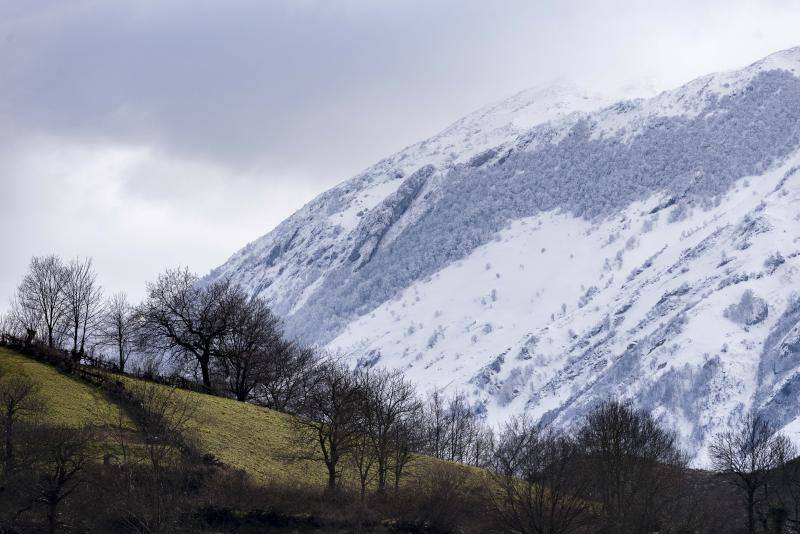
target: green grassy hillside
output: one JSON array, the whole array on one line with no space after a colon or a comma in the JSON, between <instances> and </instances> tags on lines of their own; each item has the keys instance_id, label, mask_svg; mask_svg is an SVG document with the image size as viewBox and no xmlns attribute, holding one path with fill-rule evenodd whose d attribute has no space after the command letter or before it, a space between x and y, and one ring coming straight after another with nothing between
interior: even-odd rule
<instances>
[{"instance_id":1,"label":"green grassy hillside","mask_svg":"<svg viewBox=\"0 0 800 534\"><path fill-rule=\"evenodd\" d=\"M275 482L323 487L326 477L322 462L297 459L303 456L299 450L291 416L268 409L215 396L181 390L177 394L188 398L192 411L190 427L203 451L212 454L224 464L246 471L258 484ZM24 373L39 383L46 408L42 414L47 422L75 426L87 424L103 426L117 420L119 411L115 404L98 388L63 373L52 367L0 347L0 373ZM409 474L435 460L419 456L409 467ZM356 477L345 468L344 483L355 485ZM123 378L130 386L138 382L131 378Z\"/></svg>"},{"instance_id":2,"label":"green grassy hillside","mask_svg":"<svg viewBox=\"0 0 800 534\"><path fill-rule=\"evenodd\" d=\"M179 391L180 395L187 396L193 410L190 427L198 439L202 450L211 454L227 465L244 470L260 483L273 481L290 482L323 483L325 474L322 464L297 460L297 443L291 422L291 416L265 408L224 398L188 391Z\"/></svg>"},{"instance_id":3,"label":"green grassy hillside","mask_svg":"<svg viewBox=\"0 0 800 534\"><path fill-rule=\"evenodd\" d=\"M40 414L46 423L76 427L87 425L102 425L113 419L118 412L101 391L74 378L60 372L54 368L0 347L0 374L11 373L23 373L40 385L40 395L46 407Z\"/></svg>"},{"instance_id":4,"label":"green grassy hillside","mask_svg":"<svg viewBox=\"0 0 800 534\"><path fill-rule=\"evenodd\" d=\"M297 461L296 446L290 416L253 405L189 391L178 391L179 395L187 397L192 410L190 428L198 439L202 450L213 455L227 465L244 470L258 482L282 481L280 482L323 483L325 470L315 462ZM116 406L100 389L63 373L52 367L0 347L0 373L24 373L38 383L45 408L41 414L46 422L70 426L110 424L118 418L119 411ZM129 384L136 383L135 379L125 378Z\"/></svg>"}]
</instances>

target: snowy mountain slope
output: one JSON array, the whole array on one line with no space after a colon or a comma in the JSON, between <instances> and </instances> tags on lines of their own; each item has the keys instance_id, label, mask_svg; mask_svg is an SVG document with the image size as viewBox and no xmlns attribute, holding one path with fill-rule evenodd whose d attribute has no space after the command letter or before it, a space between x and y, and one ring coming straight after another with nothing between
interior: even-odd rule
<instances>
[{"instance_id":1,"label":"snowy mountain slope","mask_svg":"<svg viewBox=\"0 0 800 534\"><path fill-rule=\"evenodd\" d=\"M301 306L318 285L323 274L336 264L336 260L350 254L347 237L358 225L362 217L399 188L405 178L429 164L441 174L488 150L507 145L533 126L569 115L600 108L612 103L610 98L564 85L555 85L523 91L504 101L487 106L461 119L437 135L406 148L394 155L379 162L354 178L322 194L268 234L246 246L235 254L222 266L211 272L208 279L230 275L254 292L269 297L278 311L285 315ZM395 225L391 231L397 233L399 228Z\"/></svg>"},{"instance_id":2,"label":"snowy mountain slope","mask_svg":"<svg viewBox=\"0 0 800 534\"><path fill-rule=\"evenodd\" d=\"M603 99L561 89L526 92L472 114L435 137L408 148L323 195L209 275L210 280L224 275L269 298L295 335L349 354L357 364L401 367L424 388L443 387L467 392L492 422L522 411L563 426L577 421L593 404L614 394L648 408L677 429L683 442L701 462L709 436L728 425L733 415L756 405L790 432L800 432L800 248L800 56L799 48L780 52L742 70L707 76L653 97L608 104Z\"/></svg>"},{"instance_id":3,"label":"snowy mountain slope","mask_svg":"<svg viewBox=\"0 0 800 534\"><path fill-rule=\"evenodd\" d=\"M770 412L780 426L796 419L800 362L800 303L794 296L800 285L800 154L796 154L784 165L764 175L740 181L714 208L692 208L681 221L670 222L670 208L656 210L665 204L663 195L633 204L613 218L596 223L553 212L516 221L491 242L426 280L417 282L369 314L353 322L330 344L364 356L362 361L399 367L424 387L449 387L472 393L494 422L522 410L569 425L599 400L611 395L644 405L676 427L693 452L754 400ZM765 309L751 316L737 312L747 290Z\"/></svg>"}]
</instances>

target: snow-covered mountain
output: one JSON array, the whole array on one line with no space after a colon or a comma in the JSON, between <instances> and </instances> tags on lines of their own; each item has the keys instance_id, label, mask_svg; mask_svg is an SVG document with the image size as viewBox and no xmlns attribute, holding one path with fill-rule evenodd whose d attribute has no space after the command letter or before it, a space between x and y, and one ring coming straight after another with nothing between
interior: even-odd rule
<instances>
[{"instance_id":1,"label":"snow-covered mountain","mask_svg":"<svg viewBox=\"0 0 800 534\"><path fill-rule=\"evenodd\" d=\"M616 102L564 86L527 91L465 117L441 133L397 153L318 197L268 234L244 247L208 277L228 277L270 300L293 335L347 354L356 365L400 367L424 389L438 386L471 394L477 407L494 423L520 411L563 426L579 420L594 404L613 395L649 409L678 431L683 443L701 461L710 436L729 425L735 415L756 406L796 439L800 438L800 47L778 53L742 70L710 75L653 97Z\"/></svg>"}]
</instances>

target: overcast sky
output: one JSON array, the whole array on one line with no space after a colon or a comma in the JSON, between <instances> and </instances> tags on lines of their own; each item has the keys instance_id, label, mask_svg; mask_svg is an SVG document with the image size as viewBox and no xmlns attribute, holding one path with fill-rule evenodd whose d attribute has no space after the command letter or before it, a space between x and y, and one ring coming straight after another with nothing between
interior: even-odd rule
<instances>
[{"instance_id":1,"label":"overcast sky","mask_svg":"<svg viewBox=\"0 0 800 534\"><path fill-rule=\"evenodd\" d=\"M32 254L92 255L107 291L125 290L138 300L146 282L167 266L186 265L201 274L218 265L240 247L263 234L316 195L393 152L438 131L466 113L526 88L557 80L608 91L643 82L665 89L711 71L742 67L774 51L800 45L800 1L551 1L389 0L127 1L0 0L0 310L22 275Z\"/></svg>"}]
</instances>

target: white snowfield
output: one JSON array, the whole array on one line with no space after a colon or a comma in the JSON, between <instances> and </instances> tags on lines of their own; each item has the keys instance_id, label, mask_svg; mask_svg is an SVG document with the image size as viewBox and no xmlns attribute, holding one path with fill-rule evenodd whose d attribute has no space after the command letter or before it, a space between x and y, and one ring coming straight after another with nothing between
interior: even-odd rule
<instances>
[{"instance_id":1,"label":"white snowfield","mask_svg":"<svg viewBox=\"0 0 800 534\"><path fill-rule=\"evenodd\" d=\"M698 464L703 464L710 439L748 409L761 410L797 442L800 435L800 47L775 54L740 71L707 76L651 98L611 103L601 97L562 87L527 91L466 117L438 135L401 151L314 200L270 233L245 247L207 278L228 277L270 300L294 335L348 355L355 365L400 368L424 390L436 387L467 393L492 424L522 412L563 428L577 423L595 403L614 397L650 410L674 431Z\"/></svg>"}]
</instances>

